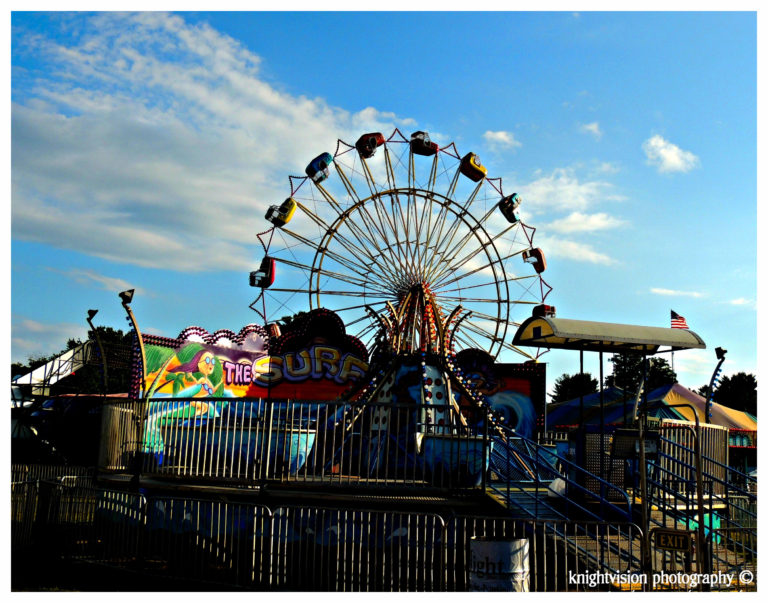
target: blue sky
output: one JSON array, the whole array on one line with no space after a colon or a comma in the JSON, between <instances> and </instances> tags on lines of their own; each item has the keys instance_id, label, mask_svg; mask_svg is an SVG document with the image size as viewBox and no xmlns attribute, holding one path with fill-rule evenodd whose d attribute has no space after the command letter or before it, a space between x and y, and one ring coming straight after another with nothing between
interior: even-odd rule
<instances>
[{"instance_id":1,"label":"blue sky","mask_svg":"<svg viewBox=\"0 0 768 603\"><path fill-rule=\"evenodd\" d=\"M97 324L126 328L117 292L135 287L133 307L142 330L173 337L188 325L235 330L259 318L247 307L254 297L246 278L262 255L255 233L265 229L265 208L288 197L288 174L301 174L309 159L367 131L428 130L436 141L479 154L491 175L503 177L505 189L523 194L522 219L536 228L536 243L546 251L551 302L561 317L668 327L670 308L683 315L709 348L677 353L674 360L680 382L694 389L706 383L715 365L714 347L729 349L724 373L757 372L757 162L757 61L755 13L428 13L19 13L11 14L12 209L11 240L11 360L58 351L69 337L86 337L86 311L98 307ZM549 391L559 374L578 371L578 353L547 353ZM597 375L596 354L588 354L586 369Z\"/></svg>"}]
</instances>

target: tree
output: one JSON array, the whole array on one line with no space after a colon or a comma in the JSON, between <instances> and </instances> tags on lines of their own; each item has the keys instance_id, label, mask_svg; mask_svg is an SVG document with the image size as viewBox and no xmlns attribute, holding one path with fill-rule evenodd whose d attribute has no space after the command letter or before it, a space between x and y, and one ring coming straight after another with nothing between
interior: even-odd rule
<instances>
[{"instance_id":1,"label":"tree","mask_svg":"<svg viewBox=\"0 0 768 603\"><path fill-rule=\"evenodd\" d=\"M757 383L756 378L753 374L749 374L742 372L729 376L723 377L719 385L715 390L713 399L717 403L736 410L740 410L757 416Z\"/></svg>"},{"instance_id":2,"label":"tree","mask_svg":"<svg viewBox=\"0 0 768 603\"><path fill-rule=\"evenodd\" d=\"M694 390L693 389L694 393L706 398L708 385L706 384L705 384Z\"/></svg>"},{"instance_id":3,"label":"tree","mask_svg":"<svg viewBox=\"0 0 768 603\"><path fill-rule=\"evenodd\" d=\"M121 330L103 326L96 326L107 360L108 385L107 383L107 393L123 393L128 391L130 384L131 352L133 345L133 331L126 333ZM65 393L76 393L97 394L102 392L102 374L103 366L97 345L94 338L90 362L76 372L51 387L50 396ZM11 377L25 374L51 361L65 352L80 346L84 342L78 338L67 340L65 349L49 356L30 357L26 363L11 363Z\"/></svg>"},{"instance_id":4,"label":"tree","mask_svg":"<svg viewBox=\"0 0 768 603\"><path fill-rule=\"evenodd\" d=\"M643 356L639 354L622 354L614 354L609 360L613 365L613 373L603 380L606 387L618 387L626 391L633 392L637 391L643 376ZM648 361L646 377L646 391L649 392L660 387L677 383L677 376L664 358L651 357Z\"/></svg>"},{"instance_id":5,"label":"tree","mask_svg":"<svg viewBox=\"0 0 768 603\"><path fill-rule=\"evenodd\" d=\"M300 325L303 318L308 315L308 312L300 311L292 315L284 316L277 321L281 326L282 334L288 333L292 331Z\"/></svg>"},{"instance_id":6,"label":"tree","mask_svg":"<svg viewBox=\"0 0 768 603\"><path fill-rule=\"evenodd\" d=\"M555 380L551 403L563 402L577 398L583 395L594 393L598 390L598 380L592 377L590 373L578 373L571 375L565 373Z\"/></svg>"}]
</instances>

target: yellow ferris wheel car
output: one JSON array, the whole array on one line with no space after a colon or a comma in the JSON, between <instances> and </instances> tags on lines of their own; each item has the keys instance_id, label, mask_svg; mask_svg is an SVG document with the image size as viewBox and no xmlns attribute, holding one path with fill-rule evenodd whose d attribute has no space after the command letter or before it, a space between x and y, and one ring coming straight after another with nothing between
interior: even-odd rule
<instances>
[{"instance_id":1,"label":"yellow ferris wheel car","mask_svg":"<svg viewBox=\"0 0 768 603\"><path fill-rule=\"evenodd\" d=\"M474 182L478 182L486 176L488 170L481 163L479 157L475 154L470 152L461 159L460 172Z\"/></svg>"},{"instance_id":2,"label":"yellow ferris wheel car","mask_svg":"<svg viewBox=\"0 0 768 603\"><path fill-rule=\"evenodd\" d=\"M277 227L281 227L290 221L297 207L296 201L292 198L287 198L279 207L275 205L270 207L265 216L267 220Z\"/></svg>"}]
</instances>

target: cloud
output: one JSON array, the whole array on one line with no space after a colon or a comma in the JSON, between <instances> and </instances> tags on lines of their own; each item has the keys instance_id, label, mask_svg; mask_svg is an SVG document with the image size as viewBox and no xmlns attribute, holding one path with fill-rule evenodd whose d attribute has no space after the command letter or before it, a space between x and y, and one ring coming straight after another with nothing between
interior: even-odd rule
<instances>
[{"instance_id":1,"label":"cloud","mask_svg":"<svg viewBox=\"0 0 768 603\"><path fill-rule=\"evenodd\" d=\"M112 292L118 292L130 289L134 289L136 294L142 296L150 294L145 289L133 285L123 279L108 276L99 274L91 270L82 270L74 269L66 272L48 268L49 270L60 273L74 280L79 284L90 285L94 283L98 285L100 289Z\"/></svg>"},{"instance_id":2,"label":"cloud","mask_svg":"<svg viewBox=\"0 0 768 603\"><path fill-rule=\"evenodd\" d=\"M755 301L750 299L742 298L737 298L729 301L728 303L732 305L744 307L749 307L753 309L757 309L757 305Z\"/></svg>"},{"instance_id":3,"label":"cloud","mask_svg":"<svg viewBox=\"0 0 768 603\"><path fill-rule=\"evenodd\" d=\"M679 296L699 298L704 296L704 294L699 292L691 291L687 291L675 290L663 288L651 288L650 290L653 294L665 296Z\"/></svg>"},{"instance_id":4,"label":"cloud","mask_svg":"<svg viewBox=\"0 0 768 603\"><path fill-rule=\"evenodd\" d=\"M676 354L674 360L674 369L678 376L678 381L690 389L694 390L703 385L705 385L713 366L713 362L710 350L686 350L686 351Z\"/></svg>"},{"instance_id":5,"label":"cloud","mask_svg":"<svg viewBox=\"0 0 768 603\"><path fill-rule=\"evenodd\" d=\"M489 131L484 132L483 137L492 148L504 147L509 148L515 148L522 147L522 143L515 139L515 137L513 133L505 131Z\"/></svg>"},{"instance_id":6,"label":"cloud","mask_svg":"<svg viewBox=\"0 0 768 603\"><path fill-rule=\"evenodd\" d=\"M542 175L519 189L523 198L532 200L530 204L524 203L525 212L546 215L558 211L582 211L603 201L614 201L621 200L625 198L612 192L613 185L607 182L599 180L592 180L582 181L575 175L575 171L570 168L557 168L548 175Z\"/></svg>"},{"instance_id":7,"label":"cloud","mask_svg":"<svg viewBox=\"0 0 768 603\"><path fill-rule=\"evenodd\" d=\"M335 151L337 138L354 141L361 131L391 132L396 126L411 127L415 121L369 107L353 113L328 105L323 99L288 95L260 78L261 59L237 41L204 25L189 25L181 16L158 13L121 14L61 15L61 27L70 33L60 42L55 31L41 35L14 30L14 50L46 68L15 71L12 111L12 230L14 238L40 242L123 263L190 272L250 268L256 243L254 233L266 229L264 214L268 206L288 197L288 174L301 174L309 160L324 151Z\"/></svg>"},{"instance_id":8,"label":"cloud","mask_svg":"<svg viewBox=\"0 0 768 603\"><path fill-rule=\"evenodd\" d=\"M682 149L676 145L668 141L659 135L654 135L643 143L642 147L647 159L647 163L656 167L660 173L673 172L688 172L699 165L699 158L691 152Z\"/></svg>"},{"instance_id":9,"label":"cloud","mask_svg":"<svg viewBox=\"0 0 768 603\"><path fill-rule=\"evenodd\" d=\"M595 168L596 173L611 174L617 173L620 171L620 167L617 164L609 162L600 162Z\"/></svg>"},{"instance_id":10,"label":"cloud","mask_svg":"<svg viewBox=\"0 0 768 603\"><path fill-rule=\"evenodd\" d=\"M564 258L581 262L603 265L614 265L619 262L609 255L596 251L591 245L574 241L548 237L542 237L540 240L540 246L544 251L548 260L552 257Z\"/></svg>"},{"instance_id":11,"label":"cloud","mask_svg":"<svg viewBox=\"0 0 768 603\"><path fill-rule=\"evenodd\" d=\"M610 229L619 227L625 224L625 221L611 216L605 213L590 214L586 214L579 212L573 212L567 216L542 226L543 229L558 232L570 233L577 232L587 232Z\"/></svg>"},{"instance_id":12,"label":"cloud","mask_svg":"<svg viewBox=\"0 0 768 603\"><path fill-rule=\"evenodd\" d=\"M59 352L64 342L71 338L85 340L87 336L87 326L71 323L45 323L21 317L14 316L12 320L12 362L20 362L25 363L31 357L37 357Z\"/></svg>"},{"instance_id":13,"label":"cloud","mask_svg":"<svg viewBox=\"0 0 768 603\"><path fill-rule=\"evenodd\" d=\"M586 133L592 135L597 141L601 138L603 134L601 130L598 122L593 122L588 124L582 124L579 129L582 133Z\"/></svg>"}]
</instances>

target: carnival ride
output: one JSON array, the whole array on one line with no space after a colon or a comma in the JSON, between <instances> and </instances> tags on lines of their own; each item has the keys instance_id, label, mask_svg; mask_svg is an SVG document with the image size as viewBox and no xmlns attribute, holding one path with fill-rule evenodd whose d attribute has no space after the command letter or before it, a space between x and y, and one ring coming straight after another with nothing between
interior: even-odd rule
<instances>
[{"instance_id":1,"label":"carnival ride","mask_svg":"<svg viewBox=\"0 0 768 603\"><path fill-rule=\"evenodd\" d=\"M329 309L339 314L351 335L359 337L371 352L381 345L382 329L396 353L439 349L448 338L450 345L485 350L495 358L508 350L530 361L532 354L509 343L515 326L531 312L524 308L542 303L551 289L540 275L546 267L543 252L533 244L535 229L518 218L519 194L504 194L501 178L491 178L475 153L460 155L454 143L439 148L425 132L414 132L409 140L397 128L386 140L381 133L365 133L354 145L339 140L334 154L324 153L309 162L305 177L289 176L290 197L269 209L266 216L272 227L258 235L265 255L251 282L261 290L251 306L267 324L308 307Z\"/></svg>"},{"instance_id":2,"label":"carnival ride","mask_svg":"<svg viewBox=\"0 0 768 603\"><path fill-rule=\"evenodd\" d=\"M551 289L541 276L547 266L543 251L533 244L535 229L521 220L517 212L522 197L504 192L501 178L490 178L476 153L460 154L454 143L440 147L423 131L414 132L408 139L397 129L387 138L380 132L363 134L354 145L338 140L334 154L322 153L308 164L305 178L289 176L290 196L280 205L271 206L264 217L273 226L258 235L264 254L258 269L250 274L250 284L261 290L250 306L275 333L278 317L296 313L296 304L307 301L311 312L331 311L341 318L348 332L360 340L371 354L368 375L346 399L370 408L335 418L335 422L362 422L370 432L364 444L368 471L384 466L391 472L406 471L424 450L433 461L424 473L455 474L456 465L470 483L478 482L490 457L486 425L494 437L506 440L503 424L515 428L522 412L513 410L514 422L481 391L482 376L466 369L468 357L478 356L489 366L503 353L512 352L521 360L535 361L537 356L509 343L515 327L535 307L541 307ZM422 405L422 409L394 427L392 406ZM536 418L529 402L530 425Z\"/></svg>"}]
</instances>

